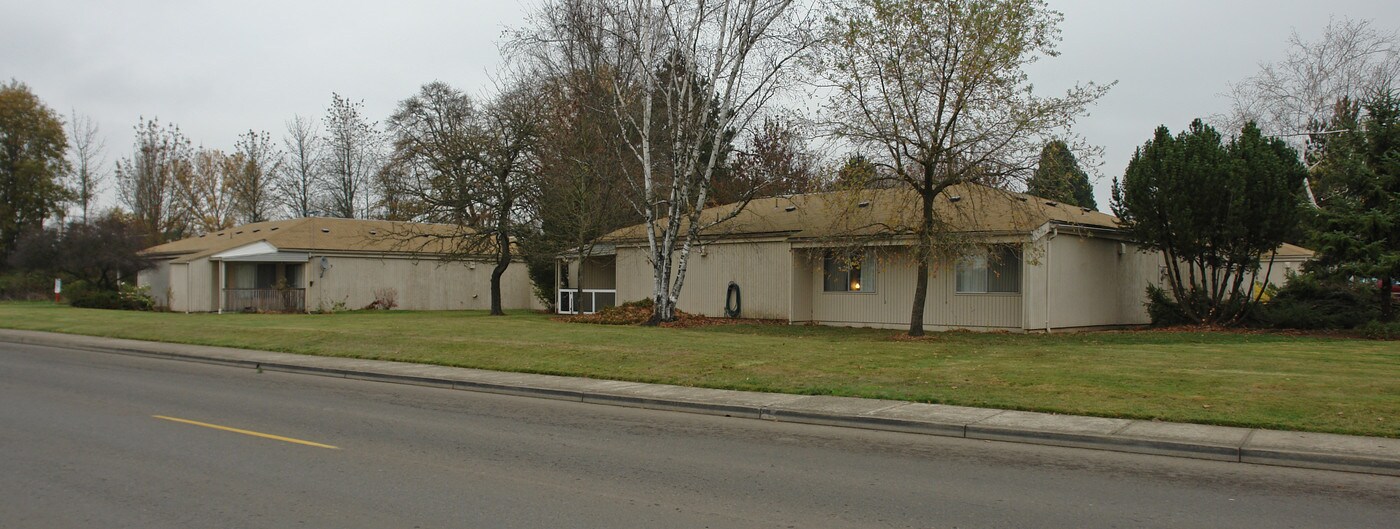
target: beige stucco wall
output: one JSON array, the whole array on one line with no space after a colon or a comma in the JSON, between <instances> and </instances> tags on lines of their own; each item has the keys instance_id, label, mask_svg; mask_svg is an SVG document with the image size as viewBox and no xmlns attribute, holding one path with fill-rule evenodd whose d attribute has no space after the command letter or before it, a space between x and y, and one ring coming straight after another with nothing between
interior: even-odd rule
<instances>
[{"instance_id":1,"label":"beige stucco wall","mask_svg":"<svg viewBox=\"0 0 1400 529\"><path fill-rule=\"evenodd\" d=\"M728 285L733 282L739 285L742 299L742 318L788 319L792 270L791 255L787 241L743 241L732 243L707 244L692 252L677 308L685 312L717 317L723 317ZM653 276L645 248L622 248L617 249L616 274L619 303L650 298L653 291Z\"/></svg>"},{"instance_id":2,"label":"beige stucco wall","mask_svg":"<svg viewBox=\"0 0 1400 529\"><path fill-rule=\"evenodd\" d=\"M845 292L824 292L819 250L801 250L810 260L807 283L812 290L812 319L821 324L889 328L907 328L913 304L917 273L917 267L905 249L882 250L877 259L874 292L851 293ZM1021 295L1013 293L956 294L955 274L951 263L939 263L931 272L923 322L927 329L1020 330L1022 311Z\"/></svg>"},{"instance_id":3,"label":"beige stucco wall","mask_svg":"<svg viewBox=\"0 0 1400 529\"><path fill-rule=\"evenodd\" d=\"M328 309L342 301L347 309L361 309L375 300L375 290L392 288L397 291L397 308L405 310L481 310L490 308L490 277L493 264L483 262L468 263L386 257L345 256L341 255L325 256L330 267L322 276L320 272L320 255L313 254L307 266L307 306L309 310ZM535 298L525 265L513 262L502 277L502 305L507 309L543 308Z\"/></svg>"}]
</instances>

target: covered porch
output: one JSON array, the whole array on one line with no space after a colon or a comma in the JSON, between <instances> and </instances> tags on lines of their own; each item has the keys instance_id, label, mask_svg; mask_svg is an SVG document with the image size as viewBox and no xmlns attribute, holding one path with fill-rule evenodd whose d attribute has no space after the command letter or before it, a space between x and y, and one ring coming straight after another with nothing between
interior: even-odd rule
<instances>
[{"instance_id":1,"label":"covered porch","mask_svg":"<svg viewBox=\"0 0 1400 529\"><path fill-rule=\"evenodd\" d=\"M556 260L555 283L556 288L555 311L560 314L591 314L608 307L617 306L616 291L616 252L614 247L598 245L581 260L577 255L562 255Z\"/></svg>"},{"instance_id":2,"label":"covered porch","mask_svg":"<svg viewBox=\"0 0 1400 529\"><path fill-rule=\"evenodd\" d=\"M306 312L306 266L310 256L303 252L284 252L265 242L260 242L212 256L210 260L217 263L218 312Z\"/></svg>"}]
</instances>

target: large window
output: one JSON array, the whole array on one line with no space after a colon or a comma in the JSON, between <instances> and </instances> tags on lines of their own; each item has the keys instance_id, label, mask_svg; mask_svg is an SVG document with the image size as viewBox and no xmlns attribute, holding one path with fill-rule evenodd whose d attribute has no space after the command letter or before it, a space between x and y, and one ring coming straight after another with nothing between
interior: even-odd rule
<instances>
[{"instance_id":1,"label":"large window","mask_svg":"<svg viewBox=\"0 0 1400 529\"><path fill-rule=\"evenodd\" d=\"M824 292L846 292L871 293L875 291L875 260L872 252L866 252L856 261L829 253L824 256L823 264Z\"/></svg>"},{"instance_id":2,"label":"large window","mask_svg":"<svg viewBox=\"0 0 1400 529\"><path fill-rule=\"evenodd\" d=\"M1022 262L1020 253L1016 248L1009 246L995 246L984 252L964 257L956 264L956 292L961 294L970 293L1019 293L1021 289L1021 274Z\"/></svg>"}]
</instances>

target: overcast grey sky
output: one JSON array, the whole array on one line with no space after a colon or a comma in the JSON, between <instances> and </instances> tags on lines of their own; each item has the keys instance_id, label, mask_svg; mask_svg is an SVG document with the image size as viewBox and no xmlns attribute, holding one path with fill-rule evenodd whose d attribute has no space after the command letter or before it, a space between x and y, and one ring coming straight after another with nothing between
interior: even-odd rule
<instances>
[{"instance_id":1,"label":"overcast grey sky","mask_svg":"<svg viewBox=\"0 0 1400 529\"><path fill-rule=\"evenodd\" d=\"M472 92L486 91L502 61L496 45L505 29L520 25L534 0L471 1L405 0L390 2L325 1L131 0L119 1L0 0L0 78L24 81L51 107L65 114L73 110L93 117L105 132L109 162L130 153L133 127L142 115L177 124L196 144L230 150L237 135L250 129L265 130L280 138L286 120L296 114L320 119L333 91L365 103L367 116L380 121L423 83L439 79ZM1062 56L1041 61L1030 73L1039 90L1061 90L1078 81L1119 82L1075 128L1086 140L1105 149L1096 190L1101 209L1107 209L1109 179L1122 173L1133 150L1161 123L1179 131L1193 118L1225 112L1230 106L1222 95L1228 84L1255 73L1259 63L1281 59L1288 34L1295 28L1307 39L1317 38L1331 17L1369 18L1388 30L1400 26L1400 2L1377 0L1171 1L1049 0L1051 7L1064 13Z\"/></svg>"}]
</instances>

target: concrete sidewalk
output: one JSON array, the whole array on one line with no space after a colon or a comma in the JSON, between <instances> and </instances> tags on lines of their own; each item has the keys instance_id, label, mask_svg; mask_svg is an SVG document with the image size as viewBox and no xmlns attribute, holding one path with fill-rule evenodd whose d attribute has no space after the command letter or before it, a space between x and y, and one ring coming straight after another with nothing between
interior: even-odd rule
<instances>
[{"instance_id":1,"label":"concrete sidewalk","mask_svg":"<svg viewBox=\"0 0 1400 529\"><path fill-rule=\"evenodd\" d=\"M383 361L352 359L0 329L0 341L159 357L260 369L625 406L801 423L840 426L935 435L1165 455L1181 457L1400 476L1400 439L1283 431L1013 411L857 398L763 393L505 372Z\"/></svg>"}]
</instances>

